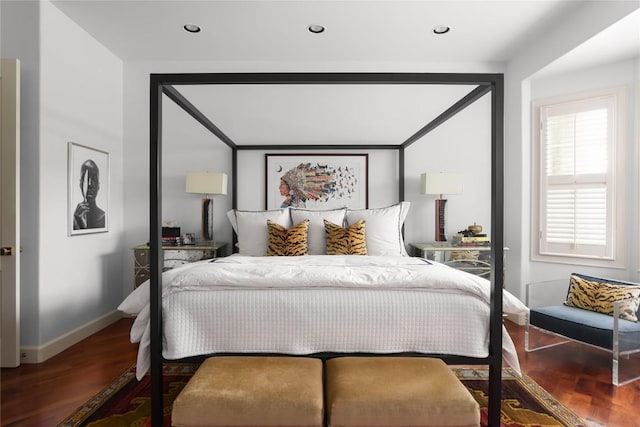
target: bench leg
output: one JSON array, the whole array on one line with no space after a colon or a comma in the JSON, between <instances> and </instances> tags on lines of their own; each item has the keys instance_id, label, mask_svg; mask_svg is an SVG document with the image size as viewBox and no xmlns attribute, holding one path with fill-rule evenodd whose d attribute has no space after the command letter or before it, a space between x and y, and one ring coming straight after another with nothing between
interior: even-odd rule
<instances>
[{"instance_id":1,"label":"bench leg","mask_svg":"<svg viewBox=\"0 0 640 427\"><path fill-rule=\"evenodd\" d=\"M626 359L626 364L633 366L637 366L638 362L637 358L636 358L635 363L629 362L634 352L628 352L620 353L619 348L619 344L615 338L613 343L612 360L612 384L615 386L622 386L638 380L640 380L640 375L639 375L621 380L619 373L621 369L621 359ZM636 352L636 357L637 357L637 351ZM636 368L636 373L638 372Z\"/></svg>"},{"instance_id":2,"label":"bench leg","mask_svg":"<svg viewBox=\"0 0 640 427\"><path fill-rule=\"evenodd\" d=\"M525 351L530 352L557 346L572 341L563 336L537 327L530 324L528 315L526 316L525 329ZM531 339L531 333L534 329L538 333L559 337L565 340L558 342L540 346L532 346L533 343Z\"/></svg>"},{"instance_id":3,"label":"bench leg","mask_svg":"<svg viewBox=\"0 0 640 427\"><path fill-rule=\"evenodd\" d=\"M635 376L630 378L620 379L619 371L621 370L622 365L620 362L621 359L626 359L628 362L631 358L631 354L627 353L619 354L613 353L612 362L612 384L616 386L622 386L630 383L636 381L640 380L640 375ZM636 358L635 364L630 362L629 365L637 366L638 362Z\"/></svg>"},{"instance_id":4,"label":"bench leg","mask_svg":"<svg viewBox=\"0 0 640 427\"><path fill-rule=\"evenodd\" d=\"M640 352L640 349L636 350L626 351L622 353L620 351L620 337L619 333L620 317L620 302L614 303L613 322L612 347L612 381L613 385L618 386L624 385L637 380L640 379L640 375L621 381L619 377L620 361L620 356L622 355L628 360L630 359L632 354ZM625 345L624 348L629 348L629 345ZM636 375L638 372L636 369Z\"/></svg>"}]
</instances>

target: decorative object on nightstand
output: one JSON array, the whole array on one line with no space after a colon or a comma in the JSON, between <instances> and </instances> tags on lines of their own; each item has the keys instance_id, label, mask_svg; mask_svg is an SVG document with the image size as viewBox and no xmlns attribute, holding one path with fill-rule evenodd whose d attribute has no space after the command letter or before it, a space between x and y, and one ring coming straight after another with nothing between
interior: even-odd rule
<instances>
[{"instance_id":1,"label":"decorative object on nightstand","mask_svg":"<svg viewBox=\"0 0 640 427\"><path fill-rule=\"evenodd\" d=\"M181 234L181 228L177 226L175 222L163 222L162 229L162 241L163 245L178 244L179 242L179 238Z\"/></svg>"},{"instance_id":2,"label":"decorative object on nightstand","mask_svg":"<svg viewBox=\"0 0 640 427\"><path fill-rule=\"evenodd\" d=\"M467 229L459 231L458 233L453 236L452 241L453 244L463 246L490 246L490 239L488 235L482 232L483 228L475 223L473 225L469 225Z\"/></svg>"},{"instance_id":3,"label":"decorative object on nightstand","mask_svg":"<svg viewBox=\"0 0 640 427\"><path fill-rule=\"evenodd\" d=\"M163 257L163 271L169 270L176 267L192 262L226 256L227 252L228 243L224 242L198 242L193 245L186 246L166 245L162 245ZM134 247L134 282L136 287L149 279L150 275L149 248L149 244L143 244Z\"/></svg>"},{"instance_id":4,"label":"decorative object on nightstand","mask_svg":"<svg viewBox=\"0 0 640 427\"><path fill-rule=\"evenodd\" d=\"M456 173L434 172L428 172L421 175L421 194L435 194L440 196L435 202L435 238L436 242L446 242L445 223L445 207L447 200L443 198L443 194L462 194L463 190L463 179L461 174Z\"/></svg>"},{"instance_id":5,"label":"decorative object on nightstand","mask_svg":"<svg viewBox=\"0 0 640 427\"><path fill-rule=\"evenodd\" d=\"M204 194L205 196L202 200L202 240L207 241L214 241L213 230L213 201L208 195L227 195L227 183L228 179L226 173L206 172L188 172L186 178L186 184L185 188L187 193Z\"/></svg>"}]
</instances>

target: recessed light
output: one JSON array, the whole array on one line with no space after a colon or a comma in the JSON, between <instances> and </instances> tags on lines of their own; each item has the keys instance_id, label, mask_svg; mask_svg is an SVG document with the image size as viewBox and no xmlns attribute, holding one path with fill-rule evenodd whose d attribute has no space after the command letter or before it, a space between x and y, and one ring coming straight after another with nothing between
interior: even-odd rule
<instances>
[{"instance_id":1,"label":"recessed light","mask_svg":"<svg viewBox=\"0 0 640 427\"><path fill-rule=\"evenodd\" d=\"M187 24L183 26L184 30L191 33L197 33L201 31L201 29L198 25L192 24Z\"/></svg>"},{"instance_id":2,"label":"recessed light","mask_svg":"<svg viewBox=\"0 0 640 427\"><path fill-rule=\"evenodd\" d=\"M443 25L439 25L435 27L432 30L434 34L439 34L437 35L444 34L450 31L450 27L448 26Z\"/></svg>"},{"instance_id":3,"label":"recessed light","mask_svg":"<svg viewBox=\"0 0 640 427\"><path fill-rule=\"evenodd\" d=\"M325 27L321 25L315 24L311 24L313 25L309 25L308 30L312 33L317 34L321 33L325 31Z\"/></svg>"}]
</instances>

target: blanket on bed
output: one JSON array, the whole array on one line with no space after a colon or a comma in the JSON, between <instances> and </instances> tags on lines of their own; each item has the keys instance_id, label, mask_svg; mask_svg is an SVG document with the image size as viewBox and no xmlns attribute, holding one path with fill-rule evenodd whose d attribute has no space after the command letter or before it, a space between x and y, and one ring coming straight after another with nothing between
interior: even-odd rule
<instances>
[{"instance_id":1,"label":"blanket on bed","mask_svg":"<svg viewBox=\"0 0 640 427\"><path fill-rule=\"evenodd\" d=\"M452 293L468 295L481 301L488 306L492 294L489 280L437 263L413 257L337 256L312 255L301 257L251 257L235 255L211 261L205 261L189 264L163 273L163 303L169 296L189 292L265 289L274 290L324 290L349 289L409 291ZM118 308L126 313L138 315L131 331L131 342L140 342L138 369L141 376L149 367L149 282L145 282L132 293ZM503 292L503 309L505 313L524 314L527 310L526 306L507 291ZM505 361L519 371L517 356L510 338L504 329L503 343Z\"/></svg>"}]
</instances>

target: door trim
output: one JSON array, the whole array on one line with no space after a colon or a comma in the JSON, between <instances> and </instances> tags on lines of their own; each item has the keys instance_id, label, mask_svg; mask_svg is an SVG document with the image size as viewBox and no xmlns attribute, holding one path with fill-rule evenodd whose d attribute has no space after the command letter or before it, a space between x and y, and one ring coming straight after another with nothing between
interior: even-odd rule
<instances>
[{"instance_id":1,"label":"door trim","mask_svg":"<svg viewBox=\"0 0 640 427\"><path fill-rule=\"evenodd\" d=\"M0 334L0 366L5 367L15 367L20 365L20 219L20 118L20 62L16 59L0 59L0 190L2 197L0 204L0 246L13 248L13 254L8 256L0 256L0 307L2 312Z\"/></svg>"}]
</instances>

